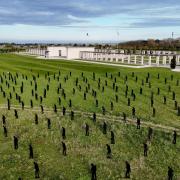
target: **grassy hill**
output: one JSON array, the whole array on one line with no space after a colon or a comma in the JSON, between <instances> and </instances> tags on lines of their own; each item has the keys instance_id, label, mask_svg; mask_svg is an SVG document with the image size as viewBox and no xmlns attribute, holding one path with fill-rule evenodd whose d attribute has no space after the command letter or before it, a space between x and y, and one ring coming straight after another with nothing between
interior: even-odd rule
<instances>
[{"instance_id":1,"label":"grassy hill","mask_svg":"<svg viewBox=\"0 0 180 180\"><path fill-rule=\"evenodd\" d=\"M97 175L98 179L123 179L125 172L125 161L130 162L132 170L131 179L166 179L167 175L168 165L174 169L175 179L180 179L180 142L177 137L177 145L172 144L172 135L174 128L180 134L180 117L175 106L175 100L180 103L180 95L179 86L180 74L163 68L134 69L109 66L68 61L39 60L32 57L19 56L11 54L7 55L0 55L0 89L0 116L6 115L6 126L8 130L8 137L4 137L3 132L3 124L0 128L0 156L0 171L1 169L0 179L18 179L19 176L23 179L34 179L33 161L37 161L39 165L41 179L80 179L87 180L91 178L90 169L90 164L93 163L97 165ZM107 159L106 154L106 144L111 144L110 138L110 131L113 131L115 135L115 144L111 145L112 151L112 159ZM13 150L13 135L18 136L19 142L19 146L18 150ZM28 146L30 142L32 144L35 156L33 160L29 159L29 151ZM143 142L147 142L149 148L148 157L144 157L143 152ZM65 142L67 146L67 156L62 155L61 141ZM153 137L150 142L147 138L149 126L153 128ZM67 135L66 141L61 138L61 127L65 127ZM108 129L107 134L102 134L102 124L106 121ZM139 131L136 127L136 117L141 119L142 126ZM85 137L85 122L90 126L90 135ZM38 125L35 124L34 118L37 112L39 119ZM97 116L97 122L92 122L92 116L95 112ZM51 128L47 129L47 118L51 119ZM62 113L63 106L67 109L68 113L63 117ZM10 99L11 110L7 110L7 99ZM127 117L127 124L122 120L124 112ZM14 115L14 108L18 111L18 120ZM69 112L73 111L75 116L72 121ZM135 107L136 115L132 117L132 108ZM40 105L44 106L44 113L41 113ZM105 109L105 115L102 114L102 105ZM29 107L31 99L33 103L33 108ZM54 112L54 105L57 105L57 112ZM124 93L128 87L127 98ZM96 97L92 95L92 91L96 92ZM26 107L22 110L22 101ZM151 100L153 96L153 106L151 106ZM68 107L71 99L72 107ZM166 104L164 104L164 95L166 98ZM153 107L156 112L153 117ZM128 97L130 101L130 105L128 107ZM140 88L142 88L142 94L140 94ZM46 91L46 97L44 97L44 91ZM175 99L173 99L173 91L175 95ZM98 107L95 101L98 100ZM77 78L78 82L76 87Z\"/></svg>"}]
</instances>

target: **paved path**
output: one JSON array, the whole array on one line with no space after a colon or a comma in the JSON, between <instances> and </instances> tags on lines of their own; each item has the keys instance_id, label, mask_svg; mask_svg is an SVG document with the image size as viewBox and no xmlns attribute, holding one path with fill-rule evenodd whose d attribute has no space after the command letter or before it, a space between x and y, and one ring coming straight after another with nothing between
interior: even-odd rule
<instances>
[{"instance_id":1,"label":"paved path","mask_svg":"<svg viewBox=\"0 0 180 180\"><path fill-rule=\"evenodd\" d=\"M171 70L175 72L180 72L180 66L176 66L176 69Z\"/></svg>"},{"instance_id":2,"label":"paved path","mask_svg":"<svg viewBox=\"0 0 180 180\"><path fill-rule=\"evenodd\" d=\"M136 126L136 119L131 119L127 117L126 123L125 121L124 121L122 116L108 115L104 115L97 113L96 112L96 117L98 120L102 120L104 121L120 123L129 124ZM143 121L141 119L141 126L144 127L151 127L151 128L165 132L171 132L175 130L180 133L180 129L179 128L175 128L173 127L160 124L156 124L151 122ZM76 115L77 115L88 118L92 118L93 113L88 112L76 111L73 110L75 114ZM30 108L29 106L25 106L24 111L41 112L41 111L40 107L38 107ZM55 116L57 116L54 112L52 108L45 108L44 106L44 112L47 112L54 113ZM11 105L11 110L17 109L18 110L22 110L22 108L20 106L16 105L12 106ZM62 111L62 109L57 109L58 115L59 116L63 116ZM1 104L0 109L7 109L7 107L6 105L2 106ZM66 112L69 116L70 115L70 111L67 110Z\"/></svg>"}]
</instances>

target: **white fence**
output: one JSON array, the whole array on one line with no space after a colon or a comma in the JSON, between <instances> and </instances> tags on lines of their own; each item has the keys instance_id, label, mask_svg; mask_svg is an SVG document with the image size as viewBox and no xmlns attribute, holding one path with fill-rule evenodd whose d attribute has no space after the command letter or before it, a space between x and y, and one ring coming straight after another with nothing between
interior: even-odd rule
<instances>
[{"instance_id":1,"label":"white fence","mask_svg":"<svg viewBox=\"0 0 180 180\"><path fill-rule=\"evenodd\" d=\"M146 65L169 65L173 56L174 55L132 55L134 54L129 55L112 53L93 52L82 52L84 51L80 52L80 59L97 61L112 62L128 64ZM176 60L177 64L180 64L180 55L176 55Z\"/></svg>"}]
</instances>

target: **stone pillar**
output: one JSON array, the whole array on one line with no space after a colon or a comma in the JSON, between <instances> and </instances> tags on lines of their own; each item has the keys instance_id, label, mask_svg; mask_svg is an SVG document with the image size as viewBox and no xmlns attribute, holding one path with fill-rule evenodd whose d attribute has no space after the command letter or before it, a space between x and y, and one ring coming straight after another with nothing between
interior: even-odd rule
<instances>
[{"instance_id":1,"label":"stone pillar","mask_svg":"<svg viewBox=\"0 0 180 180\"><path fill-rule=\"evenodd\" d=\"M88 52L85 52L85 55L82 51L81 54L81 56L85 56L85 59L88 60Z\"/></svg>"},{"instance_id":2,"label":"stone pillar","mask_svg":"<svg viewBox=\"0 0 180 180\"><path fill-rule=\"evenodd\" d=\"M101 60L103 61L104 56L102 52L101 55Z\"/></svg>"},{"instance_id":3,"label":"stone pillar","mask_svg":"<svg viewBox=\"0 0 180 180\"><path fill-rule=\"evenodd\" d=\"M101 62L102 60L102 53L99 53L100 59Z\"/></svg>"},{"instance_id":4,"label":"stone pillar","mask_svg":"<svg viewBox=\"0 0 180 180\"><path fill-rule=\"evenodd\" d=\"M92 60L94 60L95 53L92 53Z\"/></svg>"},{"instance_id":5,"label":"stone pillar","mask_svg":"<svg viewBox=\"0 0 180 180\"><path fill-rule=\"evenodd\" d=\"M82 56L83 53L82 52L78 53L80 54L80 59L83 59Z\"/></svg>"},{"instance_id":6,"label":"stone pillar","mask_svg":"<svg viewBox=\"0 0 180 180\"><path fill-rule=\"evenodd\" d=\"M166 56L163 56L163 65L166 65Z\"/></svg>"},{"instance_id":7,"label":"stone pillar","mask_svg":"<svg viewBox=\"0 0 180 180\"><path fill-rule=\"evenodd\" d=\"M177 64L179 64L180 59L180 55L178 55L177 54L176 59Z\"/></svg>"},{"instance_id":8,"label":"stone pillar","mask_svg":"<svg viewBox=\"0 0 180 180\"><path fill-rule=\"evenodd\" d=\"M141 59L141 65L144 65L144 56L142 54Z\"/></svg>"},{"instance_id":9,"label":"stone pillar","mask_svg":"<svg viewBox=\"0 0 180 180\"><path fill-rule=\"evenodd\" d=\"M124 55L122 55L122 63L124 63Z\"/></svg>"},{"instance_id":10,"label":"stone pillar","mask_svg":"<svg viewBox=\"0 0 180 180\"><path fill-rule=\"evenodd\" d=\"M118 62L118 54L116 54L116 62Z\"/></svg>"},{"instance_id":11,"label":"stone pillar","mask_svg":"<svg viewBox=\"0 0 180 180\"><path fill-rule=\"evenodd\" d=\"M84 53L83 54L83 59L87 60L87 52L86 52Z\"/></svg>"},{"instance_id":12,"label":"stone pillar","mask_svg":"<svg viewBox=\"0 0 180 180\"><path fill-rule=\"evenodd\" d=\"M96 60L96 53L93 53L93 60Z\"/></svg>"},{"instance_id":13,"label":"stone pillar","mask_svg":"<svg viewBox=\"0 0 180 180\"><path fill-rule=\"evenodd\" d=\"M104 61L105 56L102 52L102 61Z\"/></svg>"},{"instance_id":14,"label":"stone pillar","mask_svg":"<svg viewBox=\"0 0 180 180\"><path fill-rule=\"evenodd\" d=\"M118 62L118 56L117 55L115 56L116 62Z\"/></svg>"},{"instance_id":15,"label":"stone pillar","mask_svg":"<svg viewBox=\"0 0 180 180\"><path fill-rule=\"evenodd\" d=\"M174 57L169 56L169 65L171 63L171 59Z\"/></svg>"},{"instance_id":16,"label":"stone pillar","mask_svg":"<svg viewBox=\"0 0 180 180\"><path fill-rule=\"evenodd\" d=\"M156 58L156 65L159 65L159 61L160 57L158 55Z\"/></svg>"},{"instance_id":17,"label":"stone pillar","mask_svg":"<svg viewBox=\"0 0 180 180\"><path fill-rule=\"evenodd\" d=\"M92 60L92 54L94 53L90 52L89 57L90 60Z\"/></svg>"},{"instance_id":18,"label":"stone pillar","mask_svg":"<svg viewBox=\"0 0 180 180\"><path fill-rule=\"evenodd\" d=\"M105 54L105 61L109 60L108 59L108 54Z\"/></svg>"},{"instance_id":19,"label":"stone pillar","mask_svg":"<svg viewBox=\"0 0 180 180\"><path fill-rule=\"evenodd\" d=\"M109 61L109 54L107 54L107 59L105 60Z\"/></svg>"},{"instance_id":20,"label":"stone pillar","mask_svg":"<svg viewBox=\"0 0 180 180\"><path fill-rule=\"evenodd\" d=\"M96 53L96 61L98 61L98 53Z\"/></svg>"},{"instance_id":21,"label":"stone pillar","mask_svg":"<svg viewBox=\"0 0 180 180\"><path fill-rule=\"evenodd\" d=\"M113 62L114 54L110 54L109 57L110 58L110 62Z\"/></svg>"},{"instance_id":22,"label":"stone pillar","mask_svg":"<svg viewBox=\"0 0 180 180\"><path fill-rule=\"evenodd\" d=\"M128 55L128 64L130 64L131 56L132 55Z\"/></svg>"},{"instance_id":23,"label":"stone pillar","mask_svg":"<svg viewBox=\"0 0 180 180\"><path fill-rule=\"evenodd\" d=\"M135 54L134 59L134 64L137 64L137 56Z\"/></svg>"},{"instance_id":24,"label":"stone pillar","mask_svg":"<svg viewBox=\"0 0 180 180\"><path fill-rule=\"evenodd\" d=\"M151 62L152 58L153 57L149 56L149 60L148 64L151 65Z\"/></svg>"}]
</instances>

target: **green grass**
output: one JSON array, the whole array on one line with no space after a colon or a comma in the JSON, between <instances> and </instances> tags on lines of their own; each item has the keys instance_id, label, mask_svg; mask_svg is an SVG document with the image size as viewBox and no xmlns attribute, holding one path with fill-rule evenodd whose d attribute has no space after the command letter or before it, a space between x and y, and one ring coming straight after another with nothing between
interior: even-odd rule
<instances>
[{"instance_id":1,"label":"green grass","mask_svg":"<svg viewBox=\"0 0 180 180\"><path fill-rule=\"evenodd\" d=\"M95 62L107 64L118 64L122 65L135 66L143 66L140 64L133 64L133 62L129 63L131 64L126 63L122 63L120 60L119 62L113 61L108 61L102 60L104 61L98 60L86 60L78 59L76 60L81 60L83 63L83 61L87 61L92 62L90 61Z\"/></svg>"},{"instance_id":2,"label":"green grass","mask_svg":"<svg viewBox=\"0 0 180 180\"><path fill-rule=\"evenodd\" d=\"M60 110L64 105L68 110L102 113L101 107L105 106L107 115L121 116L124 111L130 119L132 118L131 111L133 105L136 109L136 115L144 122L168 126L180 129L180 119L177 115L177 110L174 109L174 100L172 100L172 92L176 92L176 101L180 103L180 86L176 86L176 81L180 79L180 73L171 72L169 69L161 68L133 69L127 68L60 60L61 61L45 60L40 60L33 57L19 56L11 54L4 55L0 55L0 74L3 78L3 83L0 84L6 92L6 98L0 92L0 106L7 105L7 97L9 97L9 92L12 92L11 106L20 105L15 98L15 93L13 93L13 86L24 102L26 106L30 106L30 99L32 99L35 107L40 107L40 102L31 96L31 90L35 87L30 84L32 80L32 75L39 76L37 79L38 88L37 92L39 96L43 96L43 90L48 83L51 89L47 92L47 96L43 101L43 106L52 110L52 112L38 113L40 118L39 125L34 125L34 111L18 110L19 115L19 119L15 119L13 110L8 111L4 109L0 109L0 115L5 114L7 118L8 138L3 137L3 129L1 125L0 130L0 154L2 158L0 158L0 179L16 179L20 176L24 179L34 179L33 160L28 160L28 145L31 141L33 145L35 154L35 159L39 163L41 179L65 179L72 180L77 179L86 180L90 179L90 165L93 161L97 166L97 173L98 179L123 179L125 170L125 161L128 160L132 167L132 179L156 179L158 180L167 178L167 166L173 167L175 174L175 179L180 179L180 157L179 153L180 147L180 141L175 145L172 144L172 132L166 132L163 130L154 130L153 140L149 144L149 150L148 157L143 157L143 144L147 139L147 126L138 130L133 126L112 121L104 115L104 120L97 119L97 123L93 123L91 119L86 117L75 115L75 120L71 121L68 115L64 117L60 117L60 112L58 109L58 114L53 113L53 107L55 103ZM60 127L64 126L67 130L67 157L62 156ZM110 142L110 129L115 132L116 145L111 145L113 159L106 159L106 144ZM127 99L124 95L125 85L124 80L125 76L129 77L127 83L129 87L128 97L131 99L131 107L127 106ZM154 93L154 106L156 109L156 116L152 118L152 107L150 107L150 97L152 90ZM19 135L19 148L16 152L13 148L13 135ZM108 124L108 134L104 135L99 127L105 120ZM18 72L17 85L8 80L8 72L12 73L14 77ZM61 91L57 95L57 88L60 82L66 93L66 100L61 95ZM90 126L90 136L86 138L83 126L87 122ZM99 107L95 106L95 99L92 95L92 88L97 91L97 98L99 102ZM90 86L90 89L87 94L87 100L83 100L83 95L89 82ZM112 89L112 86L115 76L117 80L118 92ZM151 89L145 81L148 71L150 73ZM50 130L47 129L47 117L51 118L52 126ZM77 77L82 88L81 92L75 85L75 81ZM134 102L131 95L132 88L137 96ZM44 78L48 71L50 74L50 83ZM24 82L24 93L20 93L21 82ZM163 96L167 96L167 104L163 105ZM111 112L110 103L112 100L114 104L114 110ZM98 78L101 78L101 88L98 90ZM68 102L70 98L72 101L72 108L68 108ZM59 70L61 73L59 82L54 76L58 76ZM119 102L115 103L115 95L117 94L119 98ZM86 84L83 80L82 72L88 81ZM143 89L143 95L138 94L141 86ZM94 82L92 74L94 71L96 75L96 79ZM58 97L61 96L61 105L58 105ZM75 96L72 93L73 86L76 90ZM157 95L157 88L160 87L160 95ZM159 72L161 79L156 79ZM165 78L167 78L167 84L163 83ZM142 80L144 80L144 86L140 85ZM105 86L105 79L108 83L108 87ZM10 85L9 89L6 84L6 80ZM64 79L68 75L68 79L65 83ZM170 84L171 92L167 91ZM102 93L102 86L106 88ZM68 74L72 71L72 77ZM121 72L120 78L117 72ZM134 81L137 75L138 81ZM107 71L108 77L104 76ZM134 71L135 77L131 76ZM28 79L23 78L24 74ZM173 80L170 79L173 74ZM113 79L110 78L112 73Z\"/></svg>"}]
</instances>

